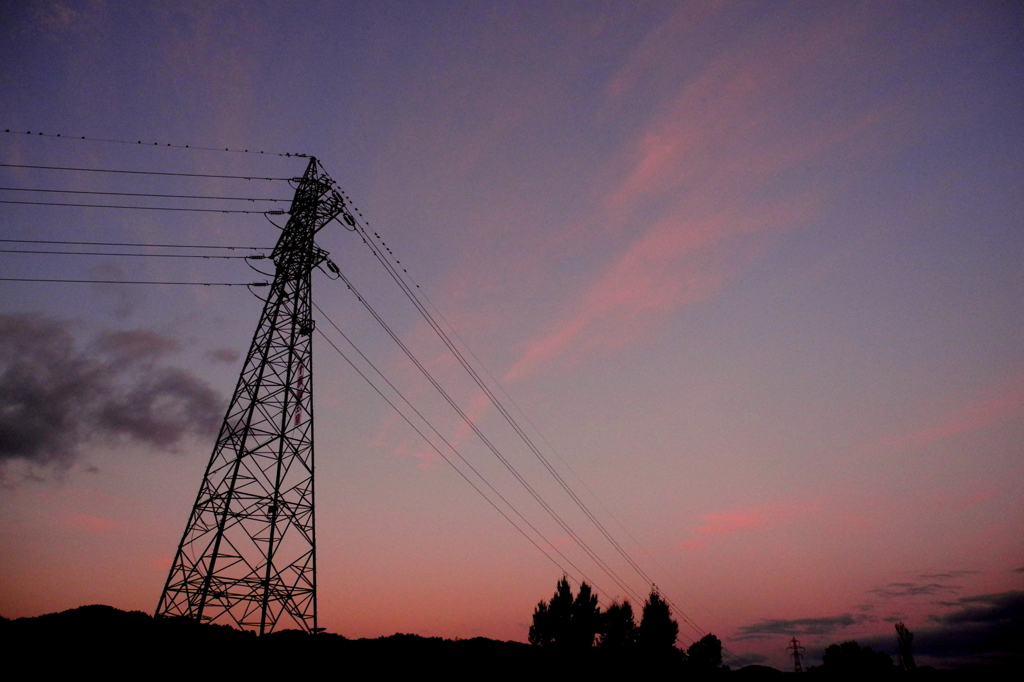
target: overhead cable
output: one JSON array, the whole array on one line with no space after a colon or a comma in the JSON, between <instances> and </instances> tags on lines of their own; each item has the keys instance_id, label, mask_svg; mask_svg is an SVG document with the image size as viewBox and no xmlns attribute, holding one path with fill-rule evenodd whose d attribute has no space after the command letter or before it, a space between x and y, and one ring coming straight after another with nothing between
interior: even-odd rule
<instances>
[{"instance_id":1,"label":"overhead cable","mask_svg":"<svg viewBox=\"0 0 1024 682\"><path fill-rule=\"evenodd\" d=\"M318 328L318 333L349 365L417 434L489 504L550 561L567 575L568 571L510 517L488 496L439 448L397 407L363 371L359 369L345 353ZM553 548L587 583L595 584L559 550L551 543L531 524L472 466L462 456L380 371L340 330L319 307L314 306L328 321L399 396L444 442L496 495L540 537L542 542Z\"/></svg>"},{"instance_id":2,"label":"overhead cable","mask_svg":"<svg viewBox=\"0 0 1024 682\"><path fill-rule=\"evenodd\" d=\"M37 166L29 164L0 164L0 168L33 168L41 170L51 170L74 171L81 173L122 173L128 175L164 175L176 177L209 177L227 180L267 180L274 181L278 180L286 182L294 178L286 177L262 177L255 175L217 175L209 173L173 173L169 171L134 171L117 168L81 168L73 166Z\"/></svg>"},{"instance_id":3,"label":"overhead cable","mask_svg":"<svg viewBox=\"0 0 1024 682\"><path fill-rule=\"evenodd\" d=\"M43 254L52 255L95 256L151 257L160 258L182 258L205 259L263 259L268 257L262 254L246 256L240 255L215 255L193 254L169 254L106 252L74 251L44 250L6 249L0 249L0 253L29 254L39 255Z\"/></svg>"},{"instance_id":4,"label":"overhead cable","mask_svg":"<svg viewBox=\"0 0 1024 682\"><path fill-rule=\"evenodd\" d=\"M71 203L26 201L14 200L0 200L0 203L7 204L36 205L74 207L115 209L169 211L192 212L200 212L234 214L260 214L282 215L286 212L282 210L267 211L232 209L197 208L181 207L162 207L119 205L106 205Z\"/></svg>"},{"instance_id":5,"label":"overhead cable","mask_svg":"<svg viewBox=\"0 0 1024 682\"><path fill-rule=\"evenodd\" d=\"M356 221L357 230L363 238L364 242L425 320L499 412L570 498L634 571L649 585L655 583L624 547L620 544L551 464L472 366L443 330L423 304L398 270L375 244L363 225ZM669 600L690 628L702 635L706 633L684 612ZM396 264L401 264L384 242L380 245L394 258Z\"/></svg>"},{"instance_id":6,"label":"overhead cable","mask_svg":"<svg viewBox=\"0 0 1024 682\"><path fill-rule=\"evenodd\" d=\"M467 467L539 537L543 543L549 546L586 580L597 587L594 582L553 544L502 495L460 452L403 394L349 338L317 304L313 303L314 307L354 350L401 399ZM395 405L384 396L371 380L367 377L339 350L343 357L403 418L417 433L484 497L494 506L497 506L478 489L453 462L438 449L436 445L417 428L411 422ZM321 335L337 350L336 346L320 331ZM520 532L527 534L506 516Z\"/></svg>"},{"instance_id":7,"label":"overhead cable","mask_svg":"<svg viewBox=\"0 0 1024 682\"><path fill-rule=\"evenodd\" d=\"M268 282L237 283L215 282L192 282L170 281L136 281L112 280L55 279L29 278L20 278L0 277L0 281L64 283L81 283L114 284L153 285L174 285L197 286L224 286L231 287L235 286L258 287L270 286Z\"/></svg>"},{"instance_id":8,"label":"overhead cable","mask_svg":"<svg viewBox=\"0 0 1024 682\"><path fill-rule=\"evenodd\" d=\"M268 152L257 150L200 146L176 143L164 143L135 140L81 136L70 136L57 133L50 133L4 129L4 132L9 134L39 136L51 138L59 138L63 140L85 141L167 148L174 148L207 151L238 153L273 156L308 158L308 154L287 152Z\"/></svg>"},{"instance_id":9,"label":"overhead cable","mask_svg":"<svg viewBox=\"0 0 1024 682\"><path fill-rule=\"evenodd\" d=\"M12 191L46 193L75 194L117 196L128 196L141 197L195 199L206 200L224 200L241 201L290 202L292 199L222 196L166 194L152 193L126 192L101 191L34 188L0 187L0 191Z\"/></svg>"},{"instance_id":10,"label":"overhead cable","mask_svg":"<svg viewBox=\"0 0 1024 682\"><path fill-rule=\"evenodd\" d=\"M269 177L234 175L191 173L180 172L152 171L73 167L0 163L0 167L35 169L116 174L127 174L144 175L225 179L255 180L266 181L291 181L292 177Z\"/></svg>"},{"instance_id":11,"label":"overhead cable","mask_svg":"<svg viewBox=\"0 0 1024 682\"><path fill-rule=\"evenodd\" d=\"M362 304L410 360L481 441L546 512L612 581L632 597L639 601L639 597L618 575L589 545L528 482L439 383L355 287L342 273L339 280L344 282Z\"/></svg>"},{"instance_id":12,"label":"overhead cable","mask_svg":"<svg viewBox=\"0 0 1024 682\"><path fill-rule=\"evenodd\" d=\"M372 242L368 234L360 227L361 234L371 250L431 327L471 377L526 445L541 462L556 481L633 569L649 584L653 582L632 558L610 534L585 504L551 465L525 432L443 330L394 267Z\"/></svg>"},{"instance_id":13,"label":"overhead cable","mask_svg":"<svg viewBox=\"0 0 1024 682\"><path fill-rule=\"evenodd\" d=\"M160 248L207 249L250 250L269 250L273 247L207 245L161 244L132 242L132 243L105 242L89 241L30 240L26 239L9 239L3 238L0 242L15 243L40 244L80 245L103 246L145 247Z\"/></svg>"}]
</instances>

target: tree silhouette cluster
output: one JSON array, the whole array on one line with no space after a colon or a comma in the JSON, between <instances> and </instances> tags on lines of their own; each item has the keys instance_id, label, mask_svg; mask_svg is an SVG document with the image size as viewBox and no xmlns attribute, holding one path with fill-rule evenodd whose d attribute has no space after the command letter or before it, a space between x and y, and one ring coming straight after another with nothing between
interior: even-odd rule
<instances>
[{"instance_id":1,"label":"tree silhouette cluster","mask_svg":"<svg viewBox=\"0 0 1024 682\"><path fill-rule=\"evenodd\" d=\"M562 577L551 600L537 603L529 633L529 642L562 658L587 659L609 666L629 666L651 671L688 670L705 674L728 670L722 666L722 644L717 637L710 634L695 642L685 652L676 646L679 628L669 605L654 587L642 607L640 624L636 621L630 601L614 602L602 611L598 605L598 597L587 583L581 583L578 593L574 596L568 579Z\"/></svg>"},{"instance_id":2,"label":"tree silhouette cluster","mask_svg":"<svg viewBox=\"0 0 1024 682\"><path fill-rule=\"evenodd\" d=\"M890 656L882 651L875 651L869 646L862 647L857 641L847 641L840 644L831 644L824 650L822 666L812 666L810 672L832 678L855 679L886 678L893 675L897 670Z\"/></svg>"}]
</instances>

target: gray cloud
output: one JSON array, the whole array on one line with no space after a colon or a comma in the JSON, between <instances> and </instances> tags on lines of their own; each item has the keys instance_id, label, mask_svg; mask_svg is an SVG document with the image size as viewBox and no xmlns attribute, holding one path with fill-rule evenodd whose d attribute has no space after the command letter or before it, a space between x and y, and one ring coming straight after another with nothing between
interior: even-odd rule
<instances>
[{"instance_id":1,"label":"gray cloud","mask_svg":"<svg viewBox=\"0 0 1024 682\"><path fill-rule=\"evenodd\" d=\"M954 601L939 603L946 606L957 607L959 610L944 615L938 618L939 622L946 624L971 623L986 623L996 621L1009 621L1015 619L1020 620L1024 613L1024 591L1008 591L1001 593L978 595L960 598Z\"/></svg>"},{"instance_id":2,"label":"gray cloud","mask_svg":"<svg viewBox=\"0 0 1024 682\"><path fill-rule=\"evenodd\" d=\"M954 593L962 589L958 586L948 585L934 582L929 583L895 582L882 587L871 589L869 593L885 598L894 598Z\"/></svg>"},{"instance_id":3,"label":"gray cloud","mask_svg":"<svg viewBox=\"0 0 1024 682\"><path fill-rule=\"evenodd\" d=\"M790 636L831 634L837 631L864 621L867 617L844 614L839 616L831 617L795 619L772 619L745 626L739 628L736 640L755 639L775 635L785 635Z\"/></svg>"},{"instance_id":4,"label":"gray cloud","mask_svg":"<svg viewBox=\"0 0 1024 682\"><path fill-rule=\"evenodd\" d=\"M1000 593L977 595L939 603L956 609L941 615L934 615L929 618L935 625L915 631L914 646L915 655L928 657L941 666L963 666L1020 662L1024 655L1024 591L1008 591ZM888 636L869 638L862 642L873 647L891 650L895 649L895 634Z\"/></svg>"},{"instance_id":5,"label":"gray cloud","mask_svg":"<svg viewBox=\"0 0 1024 682\"><path fill-rule=\"evenodd\" d=\"M240 353L238 351L231 349L225 348L223 349L217 349L209 351L205 354L209 360L215 363L228 363L228 364L237 362L240 357Z\"/></svg>"},{"instance_id":6,"label":"gray cloud","mask_svg":"<svg viewBox=\"0 0 1024 682\"><path fill-rule=\"evenodd\" d=\"M954 580L965 576L977 574L980 572L979 571L973 570L953 570L945 572L929 574L923 574L918 576L918 580Z\"/></svg>"},{"instance_id":7,"label":"gray cloud","mask_svg":"<svg viewBox=\"0 0 1024 682\"><path fill-rule=\"evenodd\" d=\"M222 401L206 383L184 370L161 363L164 357L178 349L177 343L166 336L143 330L104 333L82 348L78 346L65 324L38 314L0 315L0 465L18 458L38 466L65 467L74 462L86 444L134 442L172 451L186 436L208 436L215 433L222 415Z\"/></svg>"},{"instance_id":8,"label":"gray cloud","mask_svg":"<svg viewBox=\"0 0 1024 682\"><path fill-rule=\"evenodd\" d=\"M763 664L769 662L769 656L757 653L729 654L723 653L723 657L728 665L734 669L749 665Z\"/></svg>"}]
</instances>

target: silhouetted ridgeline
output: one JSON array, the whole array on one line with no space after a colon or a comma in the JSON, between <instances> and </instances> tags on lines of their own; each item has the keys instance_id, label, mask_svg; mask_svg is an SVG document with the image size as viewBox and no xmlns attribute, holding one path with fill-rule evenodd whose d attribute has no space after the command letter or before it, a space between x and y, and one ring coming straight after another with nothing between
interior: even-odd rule
<instances>
[{"instance_id":1,"label":"silhouetted ridgeline","mask_svg":"<svg viewBox=\"0 0 1024 682\"><path fill-rule=\"evenodd\" d=\"M8 666L39 674L96 672L100 674L156 677L201 674L316 675L321 678L443 675L447 679L589 679L706 679L702 676L659 670L642 660L616 658L595 647L585 654L566 655L543 647L478 638L457 641L401 633L382 638L351 640L329 632L311 636L291 629L260 637L222 625L199 624L186 618L156 619L140 611L126 612L108 606L94 605L31 618L0 619L0 637ZM732 671L716 670L713 678L776 679L785 674L771 668L756 665ZM952 671L918 671L920 675L897 675L902 679L969 679ZM811 677L829 677L818 670Z\"/></svg>"},{"instance_id":2,"label":"silhouetted ridgeline","mask_svg":"<svg viewBox=\"0 0 1024 682\"><path fill-rule=\"evenodd\" d=\"M386 675L415 670L420 673L433 669L457 675L476 676L483 670L503 670L513 674L526 674L537 658L529 644L484 639L448 640L401 634L375 639L350 640L336 634L324 633L314 636L287 630L260 637L222 625L199 624L186 618L157 619L138 611L126 612L108 606L92 605L38 617L0 620L0 637L9 662L19 658L40 672L87 671L134 674L169 674L205 671L234 671L250 673L357 675L365 674Z\"/></svg>"},{"instance_id":3,"label":"silhouetted ridgeline","mask_svg":"<svg viewBox=\"0 0 1024 682\"><path fill-rule=\"evenodd\" d=\"M635 663L625 667L594 650L591 655L566 657L537 646L486 639L449 640L400 634L374 639L351 640L335 634L323 633L313 636L296 631L283 631L261 637L225 626L201 624L185 619L155 619L142 612L126 612L108 606L94 605L36 617L0 621L0 638L10 661L22 660L22 668L44 674L94 672L105 675L130 675L223 674L294 675L314 674L322 678L443 675L445 679L579 679L582 675L592 680L629 677L629 671L636 672Z\"/></svg>"}]
</instances>

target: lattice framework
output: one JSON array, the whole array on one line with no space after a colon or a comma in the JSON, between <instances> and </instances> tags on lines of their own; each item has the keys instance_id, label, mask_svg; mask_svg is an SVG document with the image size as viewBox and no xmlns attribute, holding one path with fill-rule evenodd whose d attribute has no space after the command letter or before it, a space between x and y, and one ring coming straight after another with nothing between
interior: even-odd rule
<instances>
[{"instance_id":1,"label":"lattice framework","mask_svg":"<svg viewBox=\"0 0 1024 682\"><path fill-rule=\"evenodd\" d=\"M317 231L338 216L352 219L341 196L316 159L312 157L303 176L298 178L289 218L270 257L277 268L271 288L156 611L157 616L183 616L206 622L220 622L263 633L286 627L317 632L312 356L311 273L328 255L313 242Z\"/></svg>"}]
</instances>

